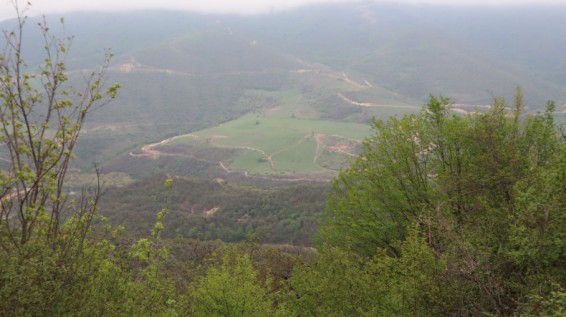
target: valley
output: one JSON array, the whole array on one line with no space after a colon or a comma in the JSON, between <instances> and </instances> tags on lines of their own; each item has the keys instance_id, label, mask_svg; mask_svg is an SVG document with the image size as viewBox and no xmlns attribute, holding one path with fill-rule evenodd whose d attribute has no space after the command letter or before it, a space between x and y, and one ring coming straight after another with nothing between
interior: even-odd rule
<instances>
[{"instance_id":1,"label":"valley","mask_svg":"<svg viewBox=\"0 0 566 317\"><path fill-rule=\"evenodd\" d=\"M473 22L484 13L477 9L462 11L440 7L434 10L409 6L361 3L357 5L329 5L256 16L207 15L185 12L149 11L130 13L73 13L65 17L65 29L53 28L54 32L75 34L77 41L68 57L69 75L72 81L80 81L82 74L96 64L98 51L111 47L114 56L105 78L107 83L118 82L123 87L112 104L92 112L77 146L68 187L75 191L92 185L93 162L102 167L107 192L133 193L137 196L151 196L159 178L167 175L184 182L195 182L192 186L209 187L209 182L249 190L283 192L301 186L327 189L333 179L358 156L373 121L417 113L429 94L453 97L454 112L463 115L481 111L496 96L509 96L516 85L522 85L531 113L539 112L547 98L556 99L559 113L566 112L566 89L553 67L541 66L536 73L528 71L536 60L536 52L526 49L520 33L508 31L519 17L525 16L525 10L513 9L505 19L508 27L498 28L500 21L487 19L480 33ZM131 206L128 194L111 195L103 210L115 224L141 210L149 215L160 208L160 201ZM190 216L206 215L206 222L222 221L230 212L225 204L205 205ZM563 38L551 32L546 32L554 46L546 53L547 65L564 65L564 56L552 53L566 48ZM168 206L173 218L186 216L184 207L198 196L186 190L185 197ZM502 52L495 40L504 36L525 54L524 58ZM311 209L313 220L324 210L324 199L307 197L318 207ZM549 12L548 27L557 31L562 22ZM32 48L26 57L31 65L40 61ZM527 24L540 31L546 27L534 18ZM254 233L258 228L239 226L240 232ZM493 26L492 36L484 36L487 26ZM132 229L149 226L150 216L145 224L133 225ZM176 231L179 236L196 236L186 232ZM293 216L283 212L281 220Z\"/></svg>"},{"instance_id":2,"label":"valley","mask_svg":"<svg viewBox=\"0 0 566 317\"><path fill-rule=\"evenodd\" d=\"M345 0L260 1L291 7L243 14L226 14L243 8L244 1L168 1L60 2L86 9L80 12L58 11L54 2L8 0L18 19L0 21L0 317L7 316L506 316L563 316L566 309L566 77L566 0L562 6L527 0L531 4L498 4L485 0L447 5L431 0L401 1ZM195 4L220 6L205 15L179 8ZM24 16L36 11L31 2L65 16Z\"/></svg>"}]
</instances>

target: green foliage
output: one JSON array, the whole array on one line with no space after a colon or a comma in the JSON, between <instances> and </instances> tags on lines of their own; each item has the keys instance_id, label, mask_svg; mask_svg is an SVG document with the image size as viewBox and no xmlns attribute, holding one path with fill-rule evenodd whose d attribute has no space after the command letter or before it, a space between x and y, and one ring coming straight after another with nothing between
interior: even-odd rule
<instances>
[{"instance_id":1,"label":"green foliage","mask_svg":"<svg viewBox=\"0 0 566 317\"><path fill-rule=\"evenodd\" d=\"M191 287L189 295L192 316L274 316L273 302L269 294L269 280L258 281L258 273L254 268L248 254L229 253L224 256L221 264L211 267L207 270L206 275L199 279L196 284Z\"/></svg>"},{"instance_id":2,"label":"green foliage","mask_svg":"<svg viewBox=\"0 0 566 317\"><path fill-rule=\"evenodd\" d=\"M407 240L398 243L399 257L388 256L385 249L378 249L372 258L363 257L349 250L344 250L330 246L326 246L319 250L319 256L315 262L296 267L290 282L291 292L290 304L297 316L437 316L442 311L438 308L443 307L440 296L441 286L434 278L444 269L444 262L437 259L417 230L412 229Z\"/></svg>"},{"instance_id":3,"label":"green foliage","mask_svg":"<svg viewBox=\"0 0 566 317\"><path fill-rule=\"evenodd\" d=\"M167 258L168 251L160 245L159 233L163 230L162 219L164 213L160 211L152 236L136 241L126 253L125 246L115 242L123 228L115 228L105 225L104 231L94 235L90 232L90 222L85 218L71 217L62 225L58 240L67 240L64 249L54 249L38 234L24 245L4 256L0 264L0 299L3 303L0 307L0 316L173 316L176 310L175 302L178 297L173 281L163 274L163 267ZM87 236L77 237L72 233L89 231ZM36 228L41 231L43 227Z\"/></svg>"},{"instance_id":4,"label":"green foliage","mask_svg":"<svg viewBox=\"0 0 566 317\"><path fill-rule=\"evenodd\" d=\"M563 288L553 283L549 289L549 293L543 296L537 294L528 296L528 301L521 308L520 315L526 317L542 316L555 317L564 316L566 313L566 293Z\"/></svg>"},{"instance_id":5,"label":"green foliage","mask_svg":"<svg viewBox=\"0 0 566 317\"><path fill-rule=\"evenodd\" d=\"M407 240L407 227L417 224L426 235L429 246L436 255L446 259L446 269L437 278L447 287L441 294L447 304L445 313L467 314L481 312L508 314L517 310L531 293L545 292L552 282L562 285L566 282L560 268L565 265L566 251L563 235L566 192L564 156L565 141L554 125L553 117L554 103L549 103L544 113L523 117L522 93L519 88L510 111L504 100L498 98L487 112L461 116L450 113L449 99L431 97L421 114L374 122L374 135L364 143L364 151L349 170L343 172L334 183L320 240L364 256L374 256L376 248L384 248L390 256L401 256L399 241Z\"/></svg>"},{"instance_id":6,"label":"green foliage","mask_svg":"<svg viewBox=\"0 0 566 317\"><path fill-rule=\"evenodd\" d=\"M334 248L319 250L319 256L316 262L310 265L306 264L296 268L290 281L292 291L290 304L296 315L313 316L347 316L356 315L369 310L372 305L377 305L376 299L380 299L382 295L374 291L375 280L372 274L364 270L364 263L357 255Z\"/></svg>"},{"instance_id":7,"label":"green foliage","mask_svg":"<svg viewBox=\"0 0 566 317\"><path fill-rule=\"evenodd\" d=\"M149 237L139 239L132 245L128 254L128 258L135 264L132 270L127 270L132 276L127 300L129 305L124 305L132 310L128 313L137 316L177 316L177 305L179 297L174 281L164 273L164 269L169 255L169 251L163 244L161 235L164 230L164 226L163 222L168 211L163 209L156 214L156 221L152 229ZM172 179L166 179L163 187L169 191L173 185Z\"/></svg>"},{"instance_id":8,"label":"green foliage","mask_svg":"<svg viewBox=\"0 0 566 317\"><path fill-rule=\"evenodd\" d=\"M153 316L168 313L171 284L168 279L163 279L159 270L166 258L166 250L141 240L132 247L131 255L148 254L141 258L142 265L128 258L121 247L110 240L116 238L120 230L106 226L95 234L92 225L95 221L104 224L105 219L99 216L97 206L100 195L100 171L95 168L93 189L78 195L67 194L66 176L73 157L73 151L87 116L95 109L115 98L119 85L104 88L105 73L111 54L107 54L101 70L83 75L84 89L80 90L69 84L64 59L67 53L68 42L52 35L44 21L38 25L44 40L44 64L30 71L23 57L25 17L13 1L18 17L15 31L4 31L6 49L0 56L0 140L4 145L0 153L6 157L0 167L0 280L0 316ZM163 229L162 220L164 213L160 213L152 238L157 242Z\"/></svg>"},{"instance_id":9,"label":"green foliage","mask_svg":"<svg viewBox=\"0 0 566 317\"><path fill-rule=\"evenodd\" d=\"M41 240L34 240L27 243L0 263L0 299L3 303L0 307L0 316L98 316L105 315L130 316L137 312L144 312L136 315L156 315L147 313L139 308L155 307L162 312L164 304L154 299L155 295L164 296L162 290L167 281L163 282L156 276L140 278L126 261L127 259L117 246L106 239L95 239L90 237L81 242L74 240L72 247L64 251L51 249ZM66 232L82 230L85 224L70 219L61 229ZM151 284L162 287L146 287L145 292L140 292L140 285ZM120 229L112 231L108 226L108 234L116 235ZM61 235L66 236L68 232Z\"/></svg>"},{"instance_id":10,"label":"green foliage","mask_svg":"<svg viewBox=\"0 0 566 317\"><path fill-rule=\"evenodd\" d=\"M329 234L324 238L342 245L350 245L354 250L371 256L377 246L387 246L392 253L397 253L392 243L404 237L404 231L413 216L425 206L430 192L430 188L426 179L432 172L428 163L429 135L424 127L424 117L416 115L408 115L400 119L393 117L386 123L379 121L374 122L374 136L364 141L362 153L349 169L341 173L333 185L333 195L329 196L328 206L333 228L329 231L323 231L323 235Z\"/></svg>"},{"instance_id":11,"label":"green foliage","mask_svg":"<svg viewBox=\"0 0 566 317\"><path fill-rule=\"evenodd\" d=\"M89 113L115 98L119 85L105 88L103 84L104 72L109 64L112 54L108 52L100 70L83 75L84 86L82 90L69 85L65 60L70 39L59 39L51 34L45 21L38 23L39 30L43 37L45 60L37 69L27 71L27 62L23 59L24 31L26 19L18 9L17 2L13 2L18 15L17 24L14 31L3 31L6 45L0 59L0 141L5 145L0 152L6 159L0 170L0 230L5 236L0 242L5 252L11 247L19 248L39 235L37 239L46 241L54 249L59 247L66 248L59 237L65 213L71 213L80 219L84 216L89 224L96 209L100 184L96 183L93 197L84 196L78 200L70 199L63 190L64 182L80 132ZM83 239L84 230L72 238Z\"/></svg>"}]
</instances>

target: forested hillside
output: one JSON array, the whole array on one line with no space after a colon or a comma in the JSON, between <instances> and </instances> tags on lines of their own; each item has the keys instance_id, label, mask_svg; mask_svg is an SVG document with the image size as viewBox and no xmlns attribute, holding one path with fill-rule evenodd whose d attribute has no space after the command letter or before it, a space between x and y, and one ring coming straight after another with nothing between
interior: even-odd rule
<instances>
[{"instance_id":1,"label":"forested hillside","mask_svg":"<svg viewBox=\"0 0 566 317\"><path fill-rule=\"evenodd\" d=\"M0 316L563 316L566 312L566 142L562 65L564 11L512 9L498 22L501 11L461 11L456 8L377 5L369 2L352 5L323 6L253 17L200 15L150 11L127 14L76 13L58 21L29 19L18 9L19 20L5 22L0 59ZM522 39L541 33L530 45L549 45L542 62ZM483 26L465 22L480 15L487 19ZM66 27L76 32L77 40L60 35ZM499 46L504 38L515 51L508 54ZM524 34L507 33L510 28L522 26ZM115 42L115 53L99 49ZM527 17L525 24L514 24L513 20ZM92 58L98 49L100 62Z\"/></svg>"},{"instance_id":2,"label":"forested hillside","mask_svg":"<svg viewBox=\"0 0 566 317\"><path fill-rule=\"evenodd\" d=\"M93 174L92 162L103 167L103 174L113 173L109 191L155 190L144 185L165 174L188 179L227 180L233 187L242 182L263 191L265 183L273 184L273 179L283 179L280 184L295 184L308 179L322 185L350 164L361 148L361 140L368 135L372 116L380 119L417 112L429 94L452 96L453 110L462 113L485 109L494 96L512 96L515 85L521 85L525 93L528 113L540 112L547 98L556 100L558 120L563 120L565 99L563 71L565 43L563 11L547 7L523 8L423 6L358 3L307 7L291 11L254 16L208 15L181 12L151 11L112 13L87 12L67 14L63 28L57 22L57 17L48 17L53 33L75 35L67 61L70 80L80 80L80 70L92 69L99 61L104 48L111 48L114 55L107 71L108 80L122 84L121 92L111 106L92 112L75 150L74 171L80 171L67 188L79 188L86 183L73 181ZM34 31L32 18L26 38L24 55L30 67L42 61L40 35ZM114 195L108 206L128 205L123 195ZM183 208L174 205L170 213L184 218ZM323 211L323 203L318 200L317 214ZM131 188L115 189L114 185Z\"/></svg>"}]
</instances>

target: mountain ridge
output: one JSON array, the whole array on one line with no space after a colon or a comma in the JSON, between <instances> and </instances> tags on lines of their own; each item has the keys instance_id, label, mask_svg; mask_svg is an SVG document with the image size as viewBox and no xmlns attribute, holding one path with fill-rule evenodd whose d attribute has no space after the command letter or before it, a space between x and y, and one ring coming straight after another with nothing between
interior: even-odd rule
<instances>
[{"instance_id":1,"label":"mountain ridge","mask_svg":"<svg viewBox=\"0 0 566 317\"><path fill-rule=\"evenodd\" d=\"M373 116L381 118L404 113L409 109L417 110L429 94L451 97L456 105L466 105L465 111L490 103L495 96L510 97L517 85L522 85L530 111L542 110L548 98L556 100L561 113L566 103L566 72L559 71L566 65L566 57L558 53L566 50L566 13L550 8L504 8L394 5L359 3L314 6L259 16L207 15L162 10L108 13L83 12L66 14L63 28L52 18L47 18L55 34L75 34L67 65L73 78L80 78L80 71L98 65L106 48L111 47L115 56L108 71L109 79L124 86L114 104L94 113L86 128L91 132L85 134L83 146L79 146L78 160L108 162L142 147L176 135L190 133L215 126L254 111L260 112L287 103L285 95L269 95L273 91L288 92L300 101L288 115L306 115L323 119L367 124ZM41 43L37 33L28 32L27 59L31 66L40 62ZM517 21L527 20L526 27L517 27ZM0 27L9 29L10 22L1 22ZM27 25L33 26L37 19L31 18Z\"/></svg>"}]
</instances>

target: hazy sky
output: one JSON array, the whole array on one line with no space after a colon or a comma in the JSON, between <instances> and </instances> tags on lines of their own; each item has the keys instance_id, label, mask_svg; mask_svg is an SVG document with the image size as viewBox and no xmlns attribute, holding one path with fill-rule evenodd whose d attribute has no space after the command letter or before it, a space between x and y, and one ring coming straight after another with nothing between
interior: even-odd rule
<instances>
[{"instance_id":1,"label":"hazy sky","mask_svg":"<svg viewBox=\"0 0 566 317\"><path fill-rule=\"evenodd\" d=\"M341 2L353 2L357 0L32 0L33 5L27 15L48 14L59 14L71 11L82 10L114 10L160 8L179 10L186 10L210 13L228 13L251 14L290 9L297 6L320 3ZM378 0L375 2L390 2L420 4L456 4L460 5L473 4L506 5L543 4L559 4L566 5L566 0ZM0 20L12 17L14 11L11 4L11 0L0 0ZM27 1L20 0L20 4Z\"/></svg>"}]
</instances>

